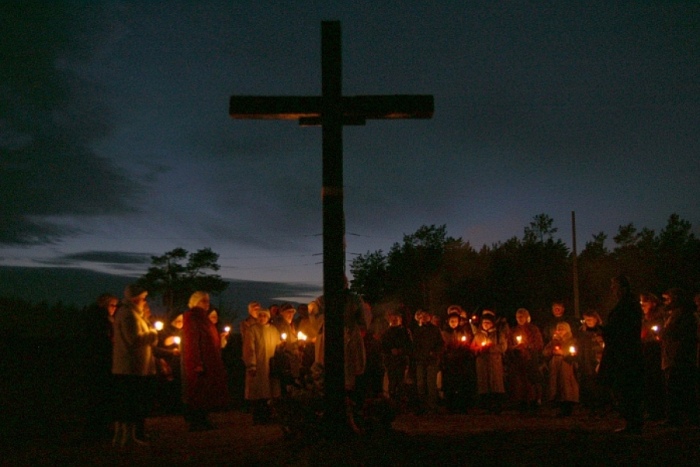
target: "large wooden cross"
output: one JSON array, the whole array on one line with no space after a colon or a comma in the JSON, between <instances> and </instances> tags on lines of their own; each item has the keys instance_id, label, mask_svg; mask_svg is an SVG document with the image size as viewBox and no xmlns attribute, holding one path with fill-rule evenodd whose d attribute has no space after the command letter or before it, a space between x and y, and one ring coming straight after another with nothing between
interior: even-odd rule
<instances>
[{"instance_id":1,"label":"large wooden cross","mask_svg":"<svg viewBox=\"0 0 700 467\"><path fill-rule=\"evenodd\" d=\"M342 83L341 31L339 21L322 22L322 96L234 96L230 98L230 116L235 119L275 119L298 120L301 125L322 125L323 168L322 172L323 230L323 289L325 305L324 337L325 341L325 405L324 418L331 426L345 423L344 336L345 264L343 190L343 154L342 131L344 125L362 125L368 119L431 118L434 110L433 96L426 95L342 96Z\"/></svg>"}]
</instances>

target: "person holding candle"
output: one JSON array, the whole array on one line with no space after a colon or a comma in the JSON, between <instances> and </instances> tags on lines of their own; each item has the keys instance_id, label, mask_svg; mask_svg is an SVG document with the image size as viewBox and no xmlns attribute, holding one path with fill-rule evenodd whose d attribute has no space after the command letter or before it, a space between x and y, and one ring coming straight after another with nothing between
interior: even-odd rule
<instances>
[{"instance_id":1,"label":"person holding candle","mask_svg":"<svg viewBox=\"0 0 700 467\"><path fill-rule=\"evenodd\" d=\"M442 376L442 386L447 410L451 413L465 413L471 401L471 391L472 383L470 379L471 373L469 369L471 363L473 367L473 355L470 350L470 346L473 336L470 328L460 327L460 315L456 310L448 313L446 321L447 325L442 332L445 348L441 364Z\"/></svg>"},{"instance_id":2,"label":"person holding candle","mask_svg":"<svg viewBox=\"0 0 700 467\"><path fill-rule=\"evenodd\" d=\"M158 332L159 340L154 352L158 369L158 389L157 394L161 409L166 413L181 413L182 409L181 392L182 388L180 346L176 338L181 340L181 332L183 325L183 313L178 310L169 315L166 325Z\"/></svg>"},{"instance_id":3,"label":"person holding candle","mask_svg":"<svg viewBox=\"0 0 700 467\"><path fill-rule=\"evenodd\" d=\"M114 375L117 396L116 401L116 420L114 437L112 441L113 445L122 447L128 444L145 445L145 440L138 438L137 426L142 426L150 408L151 383L156 371L153 353L158 337L156 329L151 326L147 316L146 290L138 285L133 284L126 287L123 301L115 314L112 371Z\"/></svg>"},{"instance_id":4,"label":"person holding candle","mask_svg":"<svg viewBox=\"0 0 700 467\"><path fill-rule=\"evenodd\" d=\"M286 303L281 306L278 316L270 320L271 324L276 327L280 334L282 341L281 345L277 347L275 355L276 360L284 370L278 375L283 395L287 393L286 389L290 386L294 386L296 378L300 377L301 359L301 353L298 338L297 330L293 319L296 311L292 304Z\"/></svg>"},{"instance_id":5,"label":"person holding candle","mask_svg":"<svg viewBox=\"0 0 700 467\"><path fill-rule=\"evenodd\" d=\"M476 356L476 367L477 391L482 404L490 413L500 414L505 394L504 371L504 364L503 359L508 347L508 328L497 320L494 311L485 308L482 312L477 326L472 325L473 337L471 347Z\"/></svg>"},{"instance_id":6,"label":"person holding candle","mask_svg":"<svg viewBox=\"0 0 700 467\"><path fill-rule=\"evenodd\" d=\"M220 335L216 327L209 318L210 299L208 292L198 291L191 295L188 303L189 309L183 314L183 325L181 342L184 415L191 431L200 431L214 428L207 416L211 411L224 408L228 405L228 396L227 377L221 353Z\"/></svg>"},{"instance_id":7,"label":"person holding candle","mask_svg":"<svg viewBox=\"0 0 700 467\"><path fill-rule=\"evenodd\" d=\"M244 341L243 358L246 368L245 391L245 398L251 405L254 424L265 424L271 422L271 414L269 403L271 399L280 397L281 392L279 379L271 375L271 361L277 348L282 342L278 329L270 324L270 312L266 309L258 309L257 314L257 323L249 328L249 337Z\"/></svg>"},{"instance_id":8,"label":"person holding candle","mask_svg":"<svg viewBox=\"0 0 700 467\"><path fill-rule=\"evenodd\" d=\"M579 356L580 397L582 405L588 409L591 416L597 416L599 411L610 401L607 389L599 385L597 379L598 366L601 360L604 346L602 320L598 312L592 309L583 312L583 320L578 337L580 349Z\"/></svg>"},{"instance_id":9,"label":"person holding candle","mask_svg":"<svg viewBox=\"0 0 700 467\"><path fill-rule=\"evenodd\" d=\"M651 293L641 293L640 302L643 314L641 332L643 363L644 387L643 404L645 413L649 420L656 421L666 417L665 378L662 368L661 347L661 335L664 325L664 310L657 296Z\"/></svg>"},{"instance_id":10,"label":"person holding candle","mask_svg":"<svg viewBox=\"0 0 700 467\"><path fill-rule=\"evenodd\" d=\"M544 348L543 355L548 361L549 370L548 387L548 396L550 401L555 401L559 403L559 416L564 417L572 416L574 405L579 402L579 383L576 376L578 349L578 344L572 334L570 325L566 322L560 322L556 327L552 339Z\"/></svg>"},{"instance_id":11,"label":"person holding candle","mask_svg":"<svg viewBox=\"0 0 700 467\"><path fill-rule=\"evenodd\" d=\"M542 390L543 376L540 370L540 356L544 346L540 330L532 323L529 311L524 308L519 308L515 314L517 325L511 329L508 345L508 370L510 395L521 411L535 410L542 397Z\"/></svg>"}]
</instances>

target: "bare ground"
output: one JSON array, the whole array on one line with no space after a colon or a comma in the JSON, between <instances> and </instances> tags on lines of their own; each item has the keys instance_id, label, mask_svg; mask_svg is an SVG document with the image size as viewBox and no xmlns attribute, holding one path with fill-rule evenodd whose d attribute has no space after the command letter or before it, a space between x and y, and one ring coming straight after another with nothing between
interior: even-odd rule
<instances>
[{"instance_id":1,"label":"bare ground","mask_svg":"<svg viewBox=\"0 0 700 467\"><path fill-rule=\"evenodd\" d=\"M171 416L149 418L146 425L151 438L149 447L113 448L109 442L83 442L74 428L55 436L16 443L5 449L2 465L272 465L308 466L315 465L574 465L700 465L700 430L689 428L666 428L658 424L648 423L642 435L635 436L614 434L613 429L621 426L620 420L611 413L598 420L580 412L569 418L556 418L553 411L543 409L538 415L526 416L513 412L491 415L476 411L468 415L401 415L395 420L392 431L344 437L340 439L308 439L287 437L279 425L253 426L251 415L236 411L214 414L212 418L217 428L206 432L189 433L181 417Z\"/></svg>"}]
</instances>

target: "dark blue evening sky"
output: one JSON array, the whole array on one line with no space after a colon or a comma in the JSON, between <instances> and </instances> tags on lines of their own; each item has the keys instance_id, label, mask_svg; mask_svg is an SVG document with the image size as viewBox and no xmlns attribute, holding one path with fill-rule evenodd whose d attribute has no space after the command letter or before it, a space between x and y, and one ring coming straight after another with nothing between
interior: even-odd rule
<instances>
[{"instance_id":1,"label":"dark blue evening sky","mask_svg":"<svg viewBox=\"0 0 700 467\"><path fill-rule=\"evenodd\" d=\"M341 1L204 1L3 2L0 11L2 65L0 69L0 265L71 266L140 275L152 256L180 246L192 251L209 246L220 255L223 277L321 285L321 134L319 128L301 128L293 122L239 121L228 118L229 95L320 95L320 21L342 21L344 94L433 94L436 113L432 120L377 121L344 130L347 255L387 249L423 224L447 225L448 233L479 247L520 235L536 213L552 216L563 240L571 243L570 215L576 211L579 249L599 231L613 236L621 224L660 230L672 212L700 227L698 165L700 154L700 6L697 2Z\"/></svg>"}]
</instances>

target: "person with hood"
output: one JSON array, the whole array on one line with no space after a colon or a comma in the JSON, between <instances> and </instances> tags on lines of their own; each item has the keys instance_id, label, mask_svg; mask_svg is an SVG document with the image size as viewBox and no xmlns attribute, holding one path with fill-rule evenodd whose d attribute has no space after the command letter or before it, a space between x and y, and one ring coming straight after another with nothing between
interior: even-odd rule
<instances>
[{"instance_id":1,"label":"person with hood","mask_svg":"<svg viewBox=\"0 0 700 467\"><path fill-rule=\"evenodd\" d=\"M226 372L221 353L220 335L216 327L209 318L210 298L208 292L198 291L193 293L188 302L189 309L183 314L183 322L181 348L181 358L183 389L184 416L190 431L200 431L214 428L208 418L208 414L213 410L225 408L228 403L228 392Z\"/></svg>"}]
</instances>

